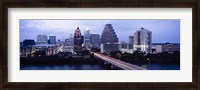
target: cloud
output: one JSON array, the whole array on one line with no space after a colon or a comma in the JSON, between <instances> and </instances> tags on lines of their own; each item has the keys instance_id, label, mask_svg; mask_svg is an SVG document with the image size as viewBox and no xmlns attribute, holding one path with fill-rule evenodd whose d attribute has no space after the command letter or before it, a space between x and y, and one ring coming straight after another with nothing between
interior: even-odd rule
<instances>
[{"instance_id":1,"label":"cloud","mask_svg":"<svg viewBox=\"0 0 200 90\"><path fill-rule=\"evenodd\" d=\"M22 28L26 28L26 30L33 29L41 30L42 32L42 30L46 32L47 31L52 31L52 33L59 32L69 32L74 33L74 30L78 27L82 30L82 34L85 29L86 31L86 28L89 28L92 32L96 33L95 32L99 33L99 29L100 27L103 31L103 28L105 24L110 22L112 20L100 20L102 21L96 20L22 20L19 22L23 23L19 26ZM93 23L94 22L96 23Z\"/></svg>"},{"instance_id":2,"label":"cloud","mask_svg":"<svg viewBox=\"0 0 200 90\"><path fill-rule=\"evenodd\" d=\"M129 35L133 35L135 31L142 27L149 29L153 34L153 42L180 42L180 20L54 20L52 19L48 20L44 19L46 20L39 19L41 20L22 19L21 21L20 19L20 41L22 41L27 38L33 38L36 40L37 33L38 34L44 34L49 35L53 34L56 35L57 39L65 39L69 37L69 34L74 34L75 29L78 27L81 29L82 35L85 29L88 28L90 29L90 33L98 34L102 35L101 34L105 26L105 24L112 24L113 27L120 41L128 41L128 37Z\"/></svg>"},{"instance_id":3,"label":"cloud","mask_svg":"<svg viewBox=\"0 0 200 90\"><path fill-rule=\"evenodd\" d=\"M26 27L29 28L36 28L40 30L46 30L44 31L49 30L56 30L54 29L61 30L68 29L72 27L77 27L77 25L81 25L82 23L82 22L71 20L65 21L67 20L28 20L27 24L26 22ZM77 24L74 24L75 23Z\"/></svg>"}]
</instances>

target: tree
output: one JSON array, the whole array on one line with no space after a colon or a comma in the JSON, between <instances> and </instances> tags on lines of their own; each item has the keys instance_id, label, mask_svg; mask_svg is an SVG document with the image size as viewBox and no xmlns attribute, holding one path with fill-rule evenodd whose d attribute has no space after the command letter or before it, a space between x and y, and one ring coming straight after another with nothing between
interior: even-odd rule
<instances>
[{"instance_id":1,"label":"tree","mask_svg":"<svg viewBox=\"0 0 200 90\"><path fill-rule=\"evenodd\" d=\"M37 51L33 53L35 57L36 56L45 56L46 54L46 52L44 51Z\"/></svg>"},{"instance_id":2,"label":"tree","mask_svg":"<svg viewBox=\"0 0 200 90\"><path fill-rule=\"evenodd\" d=\"M120 51L111 51L110 53L111 57L118 59L119 59L120 56L121 58L122 52Z\"/></svg>"}]
</instances>

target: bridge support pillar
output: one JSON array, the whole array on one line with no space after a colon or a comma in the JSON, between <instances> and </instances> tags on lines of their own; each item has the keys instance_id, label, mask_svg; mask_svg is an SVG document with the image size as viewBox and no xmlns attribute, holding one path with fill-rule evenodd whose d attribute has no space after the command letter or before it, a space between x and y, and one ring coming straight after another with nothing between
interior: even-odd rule
<instances>
[{"instance_id":1,"label":"bridge support pillar","mask_svg":"<svg viewBox=\"0 0 200 90\"><path fill-rule=\"evenodd\" d=\"M108 65L109 63L105 61L104 60L104 65Z\"/></svg>"},{"instance_id":2,"label":"bridge support pillar","mask_svg":"<svg viewBox=\"0 0 200 90\"><path fill-rule=\"evenodd\" d=\"M111 65L111 69L114 69L114 65Z\"/></svg>"},{"instance_id":3,"label":"bridge support pillar","mask_svg":"<svg viewBox=\"0 0 200 90\"><path fill-rule=\"evenodd\" d=\"M118 69L120 68L116 66L111 64L111 69Z\"/></svg>"}]
</instances>

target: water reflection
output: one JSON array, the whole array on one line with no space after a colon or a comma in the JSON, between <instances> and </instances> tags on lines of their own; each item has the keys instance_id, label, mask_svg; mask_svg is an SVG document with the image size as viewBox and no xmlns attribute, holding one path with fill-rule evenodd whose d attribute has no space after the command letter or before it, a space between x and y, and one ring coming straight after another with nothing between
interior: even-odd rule
<instances>
[{"instance_id":1,"label":"water reflection","mask_svg":"<svg viewBox=\"0 0 200 90\"><path fill-rule=\"evenodd\" d=\"M167 65L155 64L151 64L149 68L149 65L141 65L139 66L150 70L180 70L180 66L178 65Z\"/></svg>"},{"instance_id":2,"label":"water reflection","mask_svg":"<svg viewBox=\"0 0 200 90\"><path fill-rule=\"evenodd\" d=\"M23 70L106 70L106 68L100 65L95 65L83 64L81 65L31 65L21 66L20 69Z\"/></svg>"},{"instance_id":3,"label":"water reflection","mask_svg":"<svg viewBox=\"0 0 200 90\"><path fill-rule=\"evenodd\" d=\"M106 68L105 66L98 64L77 64L75 65L29 65L21 66L20 69L23 70L108 70L112 68ZM151 64L150 69L151 70L180 70L180 66L178 65L165 65L165 66L158 64ZM143 65L139 66L147 69L149 69L149 66L147 65Z\"/></svg>"}]
</instances>

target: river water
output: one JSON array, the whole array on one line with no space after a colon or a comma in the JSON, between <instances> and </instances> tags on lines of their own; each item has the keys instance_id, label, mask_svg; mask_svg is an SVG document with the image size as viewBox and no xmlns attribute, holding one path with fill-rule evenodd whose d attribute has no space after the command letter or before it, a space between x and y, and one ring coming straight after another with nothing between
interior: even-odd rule
<instances>
[{"instance_id":1,"label":"river water","mask_svg":"<svg viewBox=\"0 0 200 90\"><path fill-rule=\"evenodd\" d=\"M106 67L100 64L91 64L93 65L89 64L76 64L74 65L28 65L22 66L21 65L20 70L108 70L111 68L106 68ZM170 65L164 66L157 64L152 64L151 66L150 64L150 69L153 70L180 70L180 66L176 65ZM149 66L147 65L142 65L141 67L148 69L149 69Z\"/></svg>"},{"instance_id":2,"label":"river water","mask_svg":"<svg viewBox=\"0 0 200 90\"><path fill-rule=\"evenodd\" d=\"M21 66L20 69L23 70L107 70L107 68L106 68L101 65L96 64L94 65L87 64L79 65L75 64L77 65L31 65Z\"/></svg>"}]
</instances>

